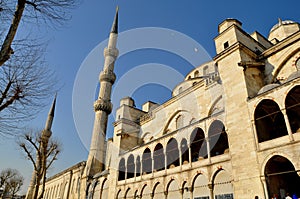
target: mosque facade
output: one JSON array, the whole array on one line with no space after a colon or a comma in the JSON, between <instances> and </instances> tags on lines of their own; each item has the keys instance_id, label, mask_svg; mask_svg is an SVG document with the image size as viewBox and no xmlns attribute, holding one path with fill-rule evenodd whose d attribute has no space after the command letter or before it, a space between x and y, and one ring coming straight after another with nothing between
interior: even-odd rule
<instances>
[{"instance_id":1,"label":"mosque facade","mask_svg":"<svg viewBox=\"0 0 300 199\"><path fill-rule=\"evenodd\" d=\"M110 34L108 46L104 51L105 61L104 68L100 75L100 87L99 96L94 105L95 119L90 151L87 161L81 162L47 179L44 197L48 199L60 198L81 199L85 198L102 199L124 198L171 199L244 199L257 197L267 199L275 195L284 198L287 193L300 195L300 26L297 22L280 20L271 30L267 38L256 31L251 34L244 31L241 22L235 19L225 19L218 27L218 34L214 39L217 53L212 60L195 68L186 75L185 79L173 89L171 98L162 105L150 101L145 103L141 109L136 108L133 98L127 97L122 99L116 113L113 137L105 141L108 114L113 110L110 100L112 86L116 78L114 71L114 63L118 56L117 42L118 30L118 11Z\"/></svg>"}]
</instances>

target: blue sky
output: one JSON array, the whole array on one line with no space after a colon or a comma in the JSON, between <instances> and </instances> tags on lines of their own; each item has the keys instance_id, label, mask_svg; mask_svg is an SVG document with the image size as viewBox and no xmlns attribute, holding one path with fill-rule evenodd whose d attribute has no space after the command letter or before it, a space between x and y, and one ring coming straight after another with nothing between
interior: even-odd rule
<instances>
[{"instance_id":1,"label":"blue sky","mask_svg":"<svg viewBox=\"0 0 300 199\"><path fill-rule=\"evenodd\" d=\"M137 28L150 27L165 28L180 32L197 41L211 57L215 57L214 37L217 36L218 24L227 18L235 18L241 21L246 32L251 33L256 30L267 37L269 31L277 22L279 17L285 20L289 19L300 22L299 6L300 2L295 0L288 0L283 3L262 1L243 1L233 0L229 1L173 0L153 0L149 1L137 0L119 1L113 0L109 1L97 0L84 0L78 7L72 11L72 18L65 27L57 30L49 29L45 30L40 27L40 33L36 32L49 41L46 56L50 66L55 70L60 80L59 84L63 85L58 94L57 105L53 127L53 136L57 137L63 144L63 150L58 160L48 174L52 175L82 160L86 160L88 152L79 136L73 119L72 104L73 85L78 71L82 63L91 51L99 44L107 39L115 12L115 8L119 4L119 33ZM115 72L118 79L133 68L148 63L159 63L169 66L184 75L194 67L189 62L171 52L164 51L157 49L142 49L127 53L119 58L115 66ZM26 189L31 175L32 167L28 160L22 157L13 139L5 140L1 139L0 144L0 152L2 159L0 163L0 170L9 167L18 169L26 178L26 183L23 187ZM148 100L163 103L171 96L169 89L158 84L149 84L140 86L133 94L138 108ZM43 128L52 99L49 99L49 107L45 107L34 121L27 125L30 127ZM112 137L112 124L113 118L109 119L108 137ZM90 129L93 120L83 121ZM97 64L99 73L102 69L103 63ZM90 135L92 130L86 130L83 134ZM93 86L97 87L98 82L96 80ZM99 57L103 56L103 52L99 52ZM92 103L89 110L92 115ZM91 94L96 97L97 92ZM113 105L117 107L118 103Z\"/></svg>"}]
</instances>

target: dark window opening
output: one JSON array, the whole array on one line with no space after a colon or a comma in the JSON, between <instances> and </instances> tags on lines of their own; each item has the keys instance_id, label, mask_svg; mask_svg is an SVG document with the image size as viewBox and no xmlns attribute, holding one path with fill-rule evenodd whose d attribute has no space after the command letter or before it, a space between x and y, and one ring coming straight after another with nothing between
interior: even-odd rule
<instances>
[{"instance_id":1,"label":"dark window opening","mask_svg":"<svg viewBox=\"0 0 300 199\"><path fill-rule=\"evenodd\" d=\"M191 154L192 162L199 161L197 160L203 159L208 157L206 141L205 140L205 136L203 131L201 128L197 128L193 130L191 135L190 140L191 146L190 144L191 150Z\"/></svg>"},{"instance_id":2,"label":"dark window opening","mask_svg":"<svg viewBox=\"0 0 300 199\"><path fill-rule=\"evenodd\" d=\"M228 48L229 46L229 44L227 40L223 45L224 45L224 49Z\"/></svg>"},{"instance_id":3,"label":"dark window opening","mask_svg":"<svg viewBox=\"0 0 300 199\"><path fill-rule=\"evenodd\" d=\"M285 101L286 110L291 128L292 132L293 133L300 132L300 86L297 86L293 88L288 94Z\"/></svg>"},{"instance_id":4,"label":"dark window opening","mask_svg":"<svg viewBox=\"0 0 300 199\"><path fill-rule=\"evenodd\" d=\"M155 148L153 153L154 165L154 171L158 171L166 169L165 168L165 157L162 144L158 143L160 144L157 144Z\"/></svg>"},{"instance_id":5,"label":"dark window opening","mask_svg":"<svg viewBox=\"0 0 300 199\"><path fill-rule=\"evenodd\" d=\"M144 151L142 158L142 174L148 174L152 172L152 161L151 152L149 148L146 148Z\"/></svg>"},{"instance_id":6,"label":"dark window opening","mask_svg":"<svg viewBox=\"0 0 300 199\"><path fill-rule=\"evenodd\" d=\"M286 127L285 120L284 122L284 117L277 104L272 100L266 99L262 101L261 101L256 108L255 113L254 112L256 130L257 132L258 142L262 142L284 136L288 134Z\"/></svg>"},{"instance_id":7,"label":"dark window opening","mask_svg":"<svg viewBox=\"0 0 300 199\"><path fill-rule=\"evenodd\" d=\"M228 152L229 147L227 134L225 130L225 127L221 121L217 120L216 120L210 125L208 133L210 148L210 153L211 157L212 157L223 154L227 152Z\"/></svg>"},{"instance_id":8,"label":"dark window opening","mask_svg":"<svg viewBox=\"0 0 300 199\"><path fill-rule=\"evenodd\" d=\"M134 156L132 154L128 157L127 164L127 179L132 178L134 177L135 169Z\"/></svg>"},{"instance_id":9,"label":"dark window opening","mask_svg":"<svg viewBox=\"0 0 300 199\"><path fill-rule=\"evenodd\" d=\"M299 186L300 182L300 178L295 170L295 169L293 165L289 160L284 157L278 155L274 155L267 163L265 169L265 175L267 184L268 192L270 198L275 195L279 196L279 198L285 198L285 193L295 194L299 197L300 193Z\"/></svg>"},{"instance_id":10,"label":"dark window opening","mask_svg":"<svg viewBox=\"0 0 300 199\"><path fill-rule=\"evenodd\" d=\"M172 168L178 166L179 166L179 153L177 141L173 138L172 138L168 141L166 149L167 159L167 168Z\"/></svg>"},{"instance_id":11,"label":"dark window opening","mask_svg":"<svg viewBox=\"0 0 300 199\"><path fill-rule=\"evenodd\" d=\"M119 181L124 180L125 180L125 170L126 172L125 164L125 160L126 159L122 158L119 163L119 174L118 179Z\"/></svg>"}]
</instances>

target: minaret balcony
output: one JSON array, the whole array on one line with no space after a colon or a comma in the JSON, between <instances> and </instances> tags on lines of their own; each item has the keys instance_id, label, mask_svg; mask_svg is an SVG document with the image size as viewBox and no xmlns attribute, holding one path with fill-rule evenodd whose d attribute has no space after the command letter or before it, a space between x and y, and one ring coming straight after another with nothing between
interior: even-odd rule
<instances>
[{"instance_id":1,"label":"minaret balcony","mask_svg":"<svg viewBox=\"0 0 300 199\"><path fill-rule=\"evenodd\" d=\"M103 81L110 82L112 84L115 82L116 78L116 76L114 72L110 71L102 71L100 74L99 78L101 83Z\"/></svg>"},{"instance_id":2,"label":"minaret balcony","mask_svg":"<svg viewBox=\"0 0 300 199\"><path fill-rule=\"evenodd\" d=\"M105 100L101 98L97 99L94 103L94 110L95 112L99 111L103 111L107 113L108 114L110 114L112 110L112 106L113 106L110 100Z\"/></svg>"},{"instance_id":3,"label":"minaret balcony","mask_svg":"<svg viewBox=\"0 0 300 199\"><path fill-rule=\"evenodd\" d=\"M112 48L106 47L104 50L104 55L105 57L110 56L114 57L116 60L117 56L118 58L119 52L117 48Z\"/></svg>"}]
</instances>

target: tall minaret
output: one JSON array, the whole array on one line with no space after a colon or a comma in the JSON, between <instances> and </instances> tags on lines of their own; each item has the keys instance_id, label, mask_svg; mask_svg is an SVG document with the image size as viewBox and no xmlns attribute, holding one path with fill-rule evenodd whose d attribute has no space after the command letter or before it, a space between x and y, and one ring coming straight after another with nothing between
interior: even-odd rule
<instances>
[{"instance_id":1,"label":"tall minaret","mask_svg":"<svg viewBox=\"0 0 300 199\"><path fill-rule=\"evenodd\" d=\"M33 170L32 177L30 184L27 191L26 198L27 199L37 198L37 194L39 193L39 187L42 187L41 183L38 187L38 185L37 181L41 181L45 180L46 174L46 170L42 170L42 168L46 169L46 165L47 157L44 155L47 154L48 143L52 133L51 129L54 117L55 108L56 100L56 94L48 114L47 120L45 126L46 127L42 130L39 145L39 154L37 151L37 155L35 164L36 168L38 168L41 170ZM43 177L45 179L37 179L36 171L42 174L44 174ZM40 153L41 157L39 155Z\"/></svg>"},{"instance_id":2,"label":"tall minaret","mask_svg":"<svg viewBox=\"0 0 300 199\"><path fill-rule=\"evenodd\" d=\"M100 74L99 78L100 82L100 89L99 93L98 98L94 103L95 118L92 137L89 154L86 166L86 177L90 177L99 172L103 170L104 166L105 149L105 142L107 125L108 117L112 110L111 95L112 86L117 76L114 73L114 64L116 59L118 55L118 50L116 47L118 32L118 6L116 12L116 13L109 37L108 46L104 50L104 56L105 58L103 70Z\"/></svg>"}]
</instances>

